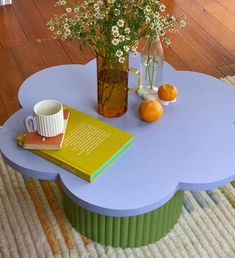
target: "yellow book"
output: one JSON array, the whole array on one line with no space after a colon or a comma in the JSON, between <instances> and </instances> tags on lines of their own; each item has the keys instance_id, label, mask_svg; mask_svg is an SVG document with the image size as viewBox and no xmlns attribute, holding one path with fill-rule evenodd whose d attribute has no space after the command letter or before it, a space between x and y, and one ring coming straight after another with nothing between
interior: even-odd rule
<instances>
[{"instance_id":1,"label":"yellow book","mask_svg":"<svg viewBox=\"0 0 235 258\"><path fill-rule=\"evenodd\" d=\"M29 150L34 153L63 168L77 175L87 181L92 182L99 175L119 156L133 143L134 137L133 135L110 125L86 114L66 106L65 107L70 110L70 117L68 122L63 145L61 149L57 151L47 150ZM17 144L22 146L24 141L24 134L22 134L17 137Z\"/></svg>"}]
</instances>

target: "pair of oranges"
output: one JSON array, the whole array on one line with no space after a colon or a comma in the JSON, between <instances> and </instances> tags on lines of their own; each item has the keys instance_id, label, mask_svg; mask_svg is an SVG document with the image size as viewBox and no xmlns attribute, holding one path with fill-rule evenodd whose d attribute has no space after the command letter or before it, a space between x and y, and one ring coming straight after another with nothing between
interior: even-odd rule
<instances>
[{"instance_id":1,"label":"pair of oranges","mask_svg":"<svg viewBox=\"0 0 235 258\"><path fill-rule=\"evenodd\" d=\"M155 101L149 100L145 100L139 105L138 112L141 119L147 122L152 122L159 119L163 114L163 108L159 101ZM158 90L158 97L162 100L167 101L171 101L175 99L178 93L177 88L173 85L169 84L165 84L165 85L160 86Z\"/></svg>"}]
</instances>

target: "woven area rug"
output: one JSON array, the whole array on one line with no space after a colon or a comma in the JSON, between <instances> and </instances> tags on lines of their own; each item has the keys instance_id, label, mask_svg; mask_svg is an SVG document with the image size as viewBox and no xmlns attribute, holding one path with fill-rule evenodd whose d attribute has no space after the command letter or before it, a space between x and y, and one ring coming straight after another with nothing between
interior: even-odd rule
<instances>
[{"instance_id":1,"label":"woven area rug","mask_svg":"<svg viewBox=\"0 0 235 258\"><path fill-rule=\"evenodd\" d=\"M74 230L64 215L62 204L62 195L59 187L56 182L52 182L29 179L25 180L21 175L6 165L0 155L0 258L20 258L69 257L124 257L128 258L135 257L218 257L235 257L235 181L223 187L212 191L198 192L186 192L183 204L182 213L177 223L171 231L163 238L158 242L139 248L129 248L123 249L119 248L105 247L87 239ZM235 87L235 77L228 77L223 80Z\"/></svg>"}]
</instances>

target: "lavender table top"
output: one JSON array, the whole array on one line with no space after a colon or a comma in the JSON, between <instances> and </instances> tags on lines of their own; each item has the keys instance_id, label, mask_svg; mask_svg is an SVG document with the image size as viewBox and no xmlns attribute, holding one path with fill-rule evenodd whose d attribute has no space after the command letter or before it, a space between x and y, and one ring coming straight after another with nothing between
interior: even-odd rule
<instances>
[{"instance_id":1,"label":"lavender table top","mask_svg":"<svg viewBox=\"0 0 235 258\"><path fill-rule=\"evenodd\" d=\"M177 190L191 190L195 191L215 188L235 179L235 123L235 91L223 82L210 76L194 72L175 71L167 62L164 67L164 82L176 85L180 91L176 103L164 107L164 115L160 120L154 123L145 123L138 118L137 107L141 100L133 93L129 93L129 110L122 118L108 119L96 114L96 61L93 60L86 65L65 65L53 67L39 71L24 81L19 92L19 101L23 108L11 116L0 131L0 148L3 155L10 165L22 174L42 179L53 180L59 178L64 189L73 200L81 206L94 212L112 216L131 216L145 213L159 207L169 200ZM15 141L16 136L24 131L23 118L32 113L32 106L40 100L50 98L58 100L67 105L98 118L135 135L135 144L105 171L96 181L91 184L37 156L16 146ZM138 58L130 57L130 67L138 67ZM136 86L136 78L131 75L129 79L129 87Z\"/></svg>"}]
</instances>

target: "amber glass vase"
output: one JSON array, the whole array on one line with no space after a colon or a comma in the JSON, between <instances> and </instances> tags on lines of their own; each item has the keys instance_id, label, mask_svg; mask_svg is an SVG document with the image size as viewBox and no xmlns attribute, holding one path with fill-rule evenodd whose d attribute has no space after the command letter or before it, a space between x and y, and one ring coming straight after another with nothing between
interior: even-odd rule
<instances>
[{"instance_id":1,"label":"amber glass vase","mask_svg":"<svg viewBox=\"0 0 235 258\"><path fill-rule=\"evenodd\" d=\"M106 117L118 117L122 115L127 111L128 101L128 54L125 58L124 63L120 63L117 58L110 58L97 55L97 72L98 94L98 113Z\"/></svg>"}]
</instances>

